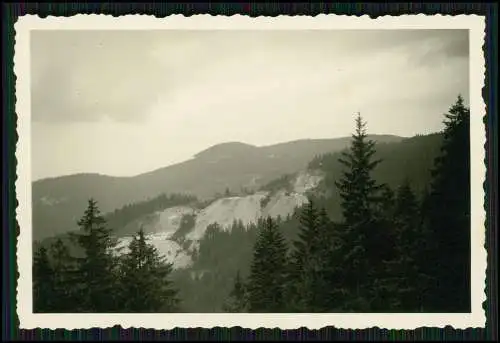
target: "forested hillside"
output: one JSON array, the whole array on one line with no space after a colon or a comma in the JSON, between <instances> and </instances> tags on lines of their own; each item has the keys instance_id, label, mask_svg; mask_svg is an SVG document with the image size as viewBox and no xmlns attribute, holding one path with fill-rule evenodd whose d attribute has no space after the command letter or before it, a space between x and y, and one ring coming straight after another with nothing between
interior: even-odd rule
<instances>
[{"instance_id":1,"label":"forested hillside","mask_svg":"<svg viewBox=\"0 0 500 343\"><path fill-rule=\"evenodd\" d=\"M117 239L110 226L122 227L166 205L132 205L105 216L101 215L97 203L91 200L78 223L80 229L66 236L77 249L69 250L66 242L55 238L36 247L34 266L35 311L40 312L160 312L466 312L470 311L470 211L469 112L460 96L445 118L446 127L442 134L415 137L398 142L377 144L367 134L369 128L359 114L352 138L342 151L317 157L309 163L309 170L320 170L324 176L318 186L304 190L310 200L286 217L263 217L248 225L236 219L229 230L216 223L210 223L201 238L190 246L192 264L185 268L175 269L148 240L142 228L130 241L126 252L116 255ZM271 192L291 192L290 181L294 177L286 175L260 187ZM194 219L185 216L173 238L181 243L196 224ZM190 197L166 195L162 200L171 199L203 208L207 206Z\"/></svg>"}]
</instances>

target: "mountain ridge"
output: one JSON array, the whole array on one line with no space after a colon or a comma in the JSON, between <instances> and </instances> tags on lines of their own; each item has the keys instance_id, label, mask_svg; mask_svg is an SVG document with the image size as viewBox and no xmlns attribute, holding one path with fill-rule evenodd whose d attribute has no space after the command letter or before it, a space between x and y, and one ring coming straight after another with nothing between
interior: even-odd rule
<instances>
[{"instance_id":1,"label":"mountain ridge","mask_svg":"<svg viewBox=\"0 0 500 343\"><path fill-rule=\"evenodd\" d=\"M254 191L246 194L225 194L204 203L190 197L160 196L146 203L137 203L105 214L105 220L124 246L141 227L162 254L178 267L182 269L188 267L192 261L190 255L204 237L210 225L217 224L222 231L229 230L235 222L240 222L245 226L256 224L259 219L268 216L286 218L293 213L295 208L305 203L309 196L313 196L316 203L322 204L332 219L338 218L339 213L338 194L331 194L325 198L321 194L326 190L334 190L334 182L342 168L338 160L340 151L322 155L310 161L306 168L292 175L285 174ZM441 134L432 134L421 137L412 137L396 144L380 144L376 155L384 160L383 168L377 168L372 176L394 189L406 178L412 181L412 186L418 195L430 177L430 166L440 147ZM64 233L44 242L51 242L57 237L66 237ZM389 172L399 165L398 174ZM176 261L178 253L180 260Z\"/></svg>"},{"instance_id":2,"label":"mountain ridge","mask_svg":"<svg viewBox=\"0 0 500 343\"><path fill-rule=\"evenodd\" d=\"M201 200L209 199L228 189L234 192L241 192L245 189L256 189L270 181L285 174L294 173L304 168L315 156L348 148L351 137L339 137L341 138L323 139L299 140L255 148L244 143L234 145L234 142L228 144L216 145L204 150L203 157L199 157L131 177L117 177L93 173L82 173L47 179L38 180L32 183L33 225L33 237L36 239L66 231L73 228L89 198L93 198L98 201L102 212L109 212L128 204L149 199L164 193L172 194L177 193L196 196ZM397 142L405 139L394 135L372 135L368 136L378 143ZM250 149L254 153L247 153ZM225 152L222 157L220 151Z\"/></svg>"},{"instance_id":3,"label":"mountain ridge","mask_svg":"<svg viewBox=\"0 0 500 343\"><path fill-rule=\"evenodd\" d=\"M125 179L133 178L148 174L191 161L197 157L204 156L227 146L246 146L250 149L267 150L273 150L292 145L305 144L313 144L326 143L338 140L350 140L351 136L342 136L344 137L330 138L305 138L265 145L255 145L237 141L224 142L215 144L193 155L194 156L185 160L136 174L123 176L106 174L98 172L80 172L55 176L51 176L45 177L32 181L32 184L51 180L55 179L86 176L95 177L103 177ZM409 137L387 134L375 134L367 136L371 139L376 138L400 140L411 138Z\"/></svg>"}]
</instances>

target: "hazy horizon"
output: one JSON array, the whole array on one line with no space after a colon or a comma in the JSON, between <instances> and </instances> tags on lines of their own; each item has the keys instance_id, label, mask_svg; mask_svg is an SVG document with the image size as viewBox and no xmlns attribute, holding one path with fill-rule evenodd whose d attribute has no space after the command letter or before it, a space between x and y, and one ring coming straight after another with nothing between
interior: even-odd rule
<instances>
[{"instance_id":1,"label":"hazy horizon","mask_svg":"<svg viewBox=\"0 0 500 343\"><path fill-rule=\"evenodd\" d=\"M32 180L84 173L117 176L132 176L189 160L196 154L212 146L228 142L238 142L259 146L264 146L305 139L329 139L350 136L354 127L354 114L359 111L368 123L368 133L408 137L442 130L443 115L459 94L469 99L468 30L292 31L169 31L36 31L31 34L32 122Z\"/></svg>"},{"instance_id":2,"label":"hazy horizon","mask_svg":"<svg viewBox=\"0 0 500 343\"><path fill-rule=\"evenodd\" d=\"M186 162L193 159L200 153L213 147L225 144L231 144L233 143L238 144L238 143L260 148L276 145L291 143L300 141L313 140L327 140L340 139L345 138L351 136L349 135L346 136L332 137L303 138L269 144L259 145L252 144L239 141L227 141L214 144L199 151L184 160L179 161L156 168L155 169L147 170L135 174L125 175L119 175L105 174L100 172L88 171L82 171L74 173L49 176L44 177L36 179L37 178L32 178L33 182L42 180L75 175L95 174L112 177L132 177L157 170ZM392 136L392 134L374 133L370 133L369 136ZM412 137L406 136L397 136L405 139ZM439 133L437 132L429 132L428 134Z\"/></svg>"}]
</instances>

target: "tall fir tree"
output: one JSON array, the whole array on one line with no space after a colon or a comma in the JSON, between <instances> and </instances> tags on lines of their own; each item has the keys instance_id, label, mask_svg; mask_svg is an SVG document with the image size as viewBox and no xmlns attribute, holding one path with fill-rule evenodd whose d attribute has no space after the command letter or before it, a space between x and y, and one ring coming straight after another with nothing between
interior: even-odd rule
<instances>
[{"instance_id":1,"label":"tall fir tree","mask_svg":"<svg viewBox=\"0 0 500 343\"><path fill-rule=\"evenodd\" d=\"M239 270L238 270L235 277L233 288L229 294L229 298L225 304L223 308L225 312L238 313L247 312L248 308L248 301L247 288L245 283L240 274Z\"/></svg>"},{"instance_id":2,"label":"tall fir tree","mask_svg":"<svg viewBox=\"0 0 500 343\"><path fill-rule=\"evenodd\" d=\"M253 259L251 265L248 288L249 296L249 312L259 312L264 313L281 312L285 311L286 305L284 295L284 284L286 277L286 264L287 248L285 240L272 218L268 217L261 224L257 240L254 246Z\"/></svg>"},{"instance_id":3,"label":"tall fir tree","mask_svg":"<svg viewBox=\"0 0 500 343\"><path fill-rule=\"evenodd\" d=\"M435 161L426 215L428 227L431 233L434 245L433 254L429 256L432 262L429 267L433 268L430 272L436 280L429 303L431 310L442 312L469 312L471 308L470 268L471 256L470 233L471 227L470 216L470 110L465 105L462 97L458 96L456 102L445 116L444 138L440 155Z\"/></svg>"},{"instance_id":4,"label":"tall fir tree","mask_svg":"<svg viewBox=\"0 0 500 343\"><path fill-rule=\"evenodd\" d=\"M374 158L375 151L375 143L367 138L366 125L359 112L356 119L356 129L352 137L350 150L342 152L342 157L338 160L345 167L341 180L334 182L340 193L343 222L338 228L342 228L342 239L344 243L341 249L342 260L338 261L342 266L340 271L344 289L349 292L343 300L345 309L349 311L358 312L370 311L370 303L373 297L373 286L371 280L374 280L382 267L386 252L384 248L389 243L385 241L386 226L381 220L380 205L382 200L381 193L384 186L379 184L372 178L371 173L381 161Z\"/></svg>"},{"instance_id":5,"label":"tall fir tree","mask_svg":"<svg viewBox=\"0 0 500 343\"><path fill-rule=\"evenodd\" d=\"M79 312L93 312L97 313L106 312L114 312L119 311L119 303L116 296L117 265L117 258L112 254L118 243L111 234L111 230L108 228L95 200L91 199L88 202L88 206L83 216L78 222L80 229L77 233L72 233L71 236L75 243L80 246L83 252L83 256L75 257L75 291L78 301L73 307Z\"/></svg>"},{"instance_id":6,"label":"tall fir tree","mask_svg":"<svg viewBox=\"0 0 500 343\"><path fill-rule=\"evenodd\" d=\"M42 246L35 251L33 263L33 312L38 313L42 313L53 312L55 307L54 302L56 299L55 289L54 285L55 281L54 272L49 260L49 255L47 249Z\"/></svg>"},{"instance_id":7,"label":"tall fir tree","mask_svg":"<svg viewBox=\"0 0 500 343\"><path fill-rule=\"evenodd\" d=\"M342 151L339 161L345 168L342 174L341 180L334 182L339 191L342 202L341 204L344 221L347 225L353 225L357 224L365 218L370 218L374 216L374 208L381 202L381 191L385 186L379 184L372 178L371 174L381 160L377 159L373 159L375 152L375 141L367 139L366 124L363 120L359 112L355 120L356 124L355 132L352 136L351 146L348 151Z\"/></svg>"},{"instance_id":8,"label":"tall fir tree","mask_svg":"<svg viewBox=\"0 0 500 343\"><path fill-rule=\"evenodd\" d=\"M122 311L135 313L158 312L175 312L178 308L179 302L177 296L178 290L174 288L171 280L169 280L172 270L172 265L165 260L154 246L147 242L143 229L141 228L139 232L133 238L129 245L129 251L122 257L121 270L121 283Z\"/></svg>"}]
</instances>

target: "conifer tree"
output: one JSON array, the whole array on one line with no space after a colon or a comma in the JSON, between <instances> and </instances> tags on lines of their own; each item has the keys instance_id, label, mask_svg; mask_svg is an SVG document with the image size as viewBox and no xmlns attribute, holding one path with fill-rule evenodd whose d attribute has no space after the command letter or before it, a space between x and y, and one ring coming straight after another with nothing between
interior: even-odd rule
<instances>
[{"instance_id":1,"label":"conifer tree","mask_svg":"<svg viewBox=\"0 0 500 343\"><path fill-rule=\"evenodd\" d=\"M119 310L119 305L115 296L117 287L116 288L117 272L117 258L113 255L113 251L116 247L117 243L115 239L111 236L111 230L106 227L104 218L102 216L95 200L91 199L88 202L88 206L83 216L77 223L80 228L79 232L71 234L72 239L80 246L83 251L83 256L75 258L75 292L78 299L73 308L79 312L111 312Z\"/></svg>"},{"instance_id":2,"label":"conifer tree","mask_svg":"<svg viewBox=\"0 0 500 343\"><path fill-rule=\"evenodd\" d=\"M238 269L234 282L233 289L232 289L227 302L224 306L224 312L231 312L235 313L242 312L247 312L248 304L247 293L246 286L243 279L241 277Z\"/></svg>"},{"instance_id":3,"label":"conifer tree","mask_svg":"<svg viewBox=\"0 0 500 343\"><path fill-rule=\"evenodd\" d=\"M45 247L41 246L35 251L33 265L33 311L36 313L41 313L52 312L54 309L54 300L56 299L56 295L54 291L54 272L50 264L48 253Z\"/></svg>"},{"instance_id":4,"label":"conifer tree","mask_svg":"<svg viewBox=\"0 0 500 343\"><path fill-rule=\"evenodd\" d=\"M344 305L349 311L360 312L369 311L370 303L373 293L371 280L376 279L382 264L385 245L384 229L387 229L380 220L380 206L382 185L377 184L370 174L381 161L374 159L375 149L375 142L367 139L366 124L358 112L356 120L356 130L352 137L350 149L343 152L339 162L345 167L341 180L334 182L340 193L343 222L338 228L342 228L342 239L344 243L341 249L341 255L342 260L337 262L342 265L340 277L344 285L344 289L349 293L344 300Z\"/></svg>"},{"instance_id":5,"label":"conifer tree","mask_svg":"<svg viewBox=\"0 0 500 343\"><path fill-rule=\"evenodd\" d=\"M433 268L430 272L436 280L433 292L433 299L428 299L434 311L469 312L471 307L470 288L470 261L471 257L470 236L471 225L470 220L470 110L465 105L462 97L458 96L456 103L451 107L445 117L444 139L442 144L440 157L436 158L433 173L433 178L430 191L428 210L426 214L427 224L435 244L434 253L429 257Z\"/></svg>"},{"instance_id":6,"label":"conifer tree","mask_svg":"<svg viewBox=\"0 0 500 343\"><path fill-rule=\"evenodd\" d=\"M141 228L137 235L132 240L129 245L129 252L122 257L121 272L121 284L124 312L142 313L147 312L172 312L177 310L179 301L177 297L178 290L174 288L169 278L172 271L172 265L166 262L155 247L147 242L143 229Z\"/></svg>"},{"instance_id":7,"label":"conifer tree","mask_svg":"<svg viewBox=\"0 0 500 343\"><path fill-rule=\"evenodd\" d=\"M371 173L381 161L372 159L375 152L375 142L367 139L366 125L359 112L356 119L356 130L352 137L350 149L341 153L342 157L338 160L345 168L340 181L334 183L339 190L342 201L342 212L344 220L347 225L357 224L364 219L374 216L374 206L380 202L380 190L385 186L377 184L375 180L371 177Z\"/></svg>"},{"instance_id":8,"label":"conifer tree","mask_svg":"<svg viewBox=\"0 0 500 343\"><path fill-rule=\"evenodd\" d=\"M282 312L285 310L284 287L286 267L286 260L287 248L284 238L271 217L267 217L260 229L257 240L254 246L253 260L252 260L248 286L249 298L249 312Z\"/></svg>"}]
</instances>

